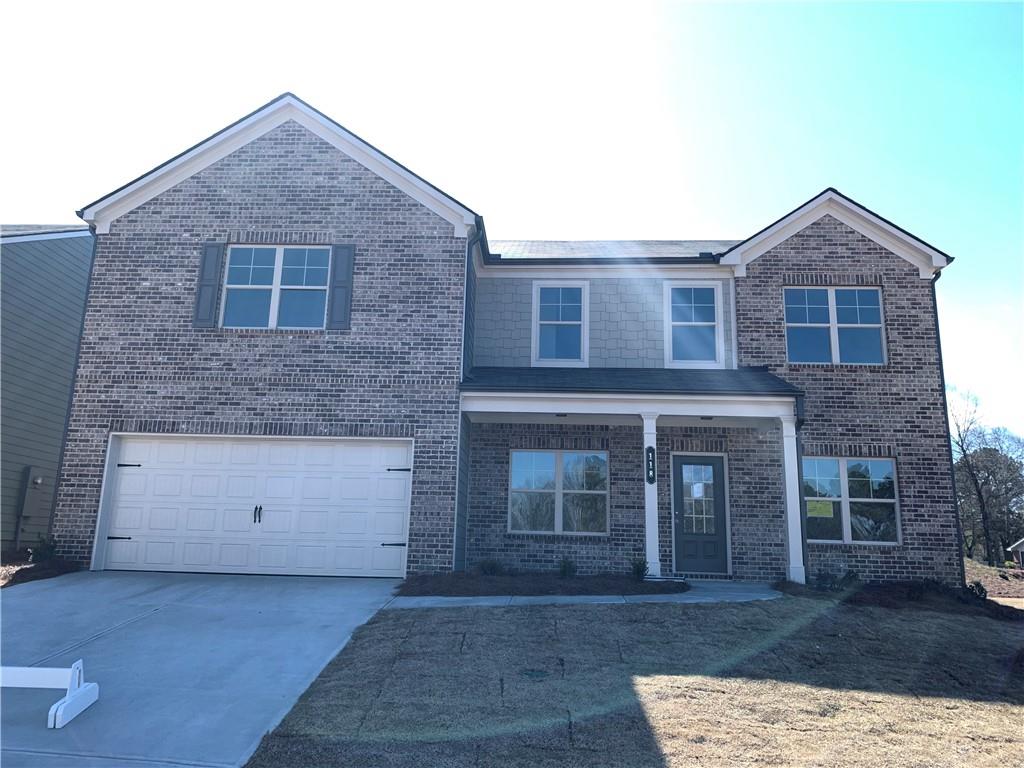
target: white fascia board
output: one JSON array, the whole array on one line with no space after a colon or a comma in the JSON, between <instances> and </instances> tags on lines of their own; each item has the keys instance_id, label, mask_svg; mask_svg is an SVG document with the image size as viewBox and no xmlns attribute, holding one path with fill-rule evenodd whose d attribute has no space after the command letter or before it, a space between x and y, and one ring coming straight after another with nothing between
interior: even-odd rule
<instances>
[{"instance_id":1,"label":"white fascia board","mask_svg":"<svg viewBox=\"0 0 1024 768\"><path fill-rule=\"evenodd\" d=\"M292 97L285 97L199 145L174 160L81 211L81 218L95 226L97 234L107 234L112 221L288 121L295 121L453 225L456 237L466 237L475 222L475 215L364 142Z\"/></svg>"},{"instance_id":2,"label":"white fascia board","mask_svg":"<svg viewBox=\"0 0 1024 768\"><path fill-rule=\"evenodd\" d=\"M722 258L721 264L732 266L737 277L745 276L745 266L761 255L826 215L830 215L918 268L921 279L931 279L935 272L948 265L947 257L924 243L909 236L860 206L852 205L832 190L827 190L766 230L740 245Z\"/></svg>"},{"instance_id":3,"label":"white fascia board","mask_svg":"<svg viewBox=\"0 0 1024 768\"><path fill-rule=\"evenodd\" d=\"M42 234L28 234L20 235L0 236L0 243L5 244L10 244L26 242L85 237L92 236L92 232L86 228L81 230L71 230L63 232L53 232Z\"/></svg>"},{"instance_id":4,"label":"white fascia board","mask_svg":"<svg viewBox=\"0 0 1024 768\"><path fill-rule=\"evenodd\" d=\"M795 396L685 395L538 392L534 393L510 392L464 392L460 398L462 413L508 413L626 415L656 414L660 416L713 416L751 418L794 418Z\"/></svg>"},{"instance_id":5,"label":"white fascia board","mask_svg":"<svg viewBox=\"0 0 1024 768\"><path fill-rule=\"evenodd\" d=\"M498 278L515 278L565 280L599 278L661 278L728 279L733 276L733 267L724 267L711 264L629 264L535 265L524 259L524 264L487 265L477 256L475 266L477 277Z\"/></svg>"}]
</instances>

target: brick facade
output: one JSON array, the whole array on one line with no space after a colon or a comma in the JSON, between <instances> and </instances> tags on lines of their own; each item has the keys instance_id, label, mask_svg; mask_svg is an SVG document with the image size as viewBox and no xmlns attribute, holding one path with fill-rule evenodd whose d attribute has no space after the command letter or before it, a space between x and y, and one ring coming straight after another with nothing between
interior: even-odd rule
<instances>
[{"instance_id":1,"label":"brick facade","mask_svg":"<svg viewBox=\"0 0 1024 768\"><path fill-rule=\"evenodd\" d=\"M287 122L120 218L98 240L54 528L63 555L84 563L89 561L95 528L105 453L111 430L161 433L407 437L416 439L408 561L410 572L451 569L459 418L457 387L462 349L466 240L454 237L452 225L294 122ZM351 331L295 331L199 329L191 325L201 244L210 239L238 242L355 244L355 266Z\"/></svg>"},{"instance_id":2,"label":"brick facade","mask_svg":"<svg viewBox=\"0 0 1024 768\"><path fill-rule=\"evenodd\" d=\"M900 580L932 578L956 585L961 583L961 564L938 345L933 287L929 280L920 278L918 269L829 215L824 217L748 264L745 277L736 278L739 365L764 365L805 392L805 419L801 431L803 455L846 456L887 456L895 458L902 539L899 546L808 544L807 565L809 579L823 569L839 574L852 570L866 580ZM783 286L881 286L887 362L884 366L787 364L783 302Z\"/></svg>"},{"instance_id":3,"label":"brick facade","mask_svg":"<svg viewBox=\"0 0 1024 768\"><path fill-rule=\"evenodd\" d=\"M474 424L471 435L467 562L471 566L483 560L496 560L508 568L525 571L555 571L563 557L572 558L581 574L630 571L632 559L645 557L643 437L641 426L570 426L514 424ZM733 577L740 580L773 581L785 575L785 509L783 505L781 431L767 421L762 428L662 427L658 435L658 480L659 534L662 574L674 575L671 486L670 453L726 453L728 486ZM508 533L509 454L514 449L600 450L609 452L610 494L610 533L606 537Z\"/></svg>"}]
</instances>

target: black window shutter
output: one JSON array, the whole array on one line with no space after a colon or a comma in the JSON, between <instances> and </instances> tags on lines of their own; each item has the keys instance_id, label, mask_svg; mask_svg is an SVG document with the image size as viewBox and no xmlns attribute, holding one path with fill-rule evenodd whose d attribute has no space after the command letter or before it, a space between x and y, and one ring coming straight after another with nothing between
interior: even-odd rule
<instances>
[{"instance_id":1,"label":"black window shutter","mask_svg":"<svg viewBox=\"0 0 1024 768\"><path fill-rule=\"evenodd\" d=\"M353 281L354 245L347 245L337 244L332 246L332 257L331 274L326 329L349 329L350 323Z\"/></svg>"},{"instance_id":2,"label":"black window shutter","mask_svg":"<svg viewBox=\"0 0 1024 768\"><path fill-rule=\"evenodd\" d=\"M203 244L197 286L193 323L195 327L209 328L216 327L217 323L216 312L220 290L225 243L208 242Z\"/></svg>"}]
</instances>

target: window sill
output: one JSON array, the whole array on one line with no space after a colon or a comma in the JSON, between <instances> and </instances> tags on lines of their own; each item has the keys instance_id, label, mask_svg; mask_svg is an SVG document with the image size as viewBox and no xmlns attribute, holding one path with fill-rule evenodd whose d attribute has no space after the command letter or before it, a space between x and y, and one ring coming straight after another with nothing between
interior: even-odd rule
<instances>
[{"instance_id":1,"label":"window sill","mask_svg":"<svg viewBox=\"0 0 1024 768\"><path fill-rule=\"evenodd\" d=\"M330 332L346 332L351 329L329 329L321 328L299 329L269 328L246 328L224 327L198 329L196 330L219 331L235 334L270 335L307 335L324 334Z\"/></svg>"},{"instance_id":2,"label":"window sill","mask_svg":"<svg viewBox=\"0 0 1024 768\"><path fill-rule=\"evenodd\" d=\"M828 547L841 547L845 548L856 547L878 548L893 549L901 546L901 542L880 542L858 541L849 541L811 540L809 539L805 541L809 545Z\"/></svg>"},{"instance_id":3,"label":"window sill","mask_svg":"<svg viewBox=\"0 0 1024 768\"><path fill-rule=\"evenodd\" d=\"M536 359L531 362L531 367L561 367L586 368L590 366L587 361L575 360Z\"/></svg>"},{"instance_id":4,"label":"window sill","mask_svg":"<svg viewBox=\"0 0 1024 768\"><path fill-rule=\"evenodd\" d=\"M889 362L881 363L839 363L823 362L819 363L811 362L791 362L787 361L785 365L788 370L799 370L804 369L813 370L828 369L832 368L845 370L854 369L883 370L890 367Z\"/></svg>"},{"instance_id":5,"label":"window sill","mask_svg":"<svg viewBox=\"0 0 1024 768\"><path fill-rule=\"evenodd\" d=\"M606 541L610 538L610 533L606 532L602 533L573 533L541 532L529 532L505 531L505 538L526 539L544 541L561 541L584 542L592 542L596 543Z\"/></svg>"}]
</instances>

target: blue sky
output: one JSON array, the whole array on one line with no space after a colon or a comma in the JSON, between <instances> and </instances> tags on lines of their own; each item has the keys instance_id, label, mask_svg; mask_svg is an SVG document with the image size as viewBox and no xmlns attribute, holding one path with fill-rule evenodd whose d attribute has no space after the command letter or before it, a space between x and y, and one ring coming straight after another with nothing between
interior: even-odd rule
<instances>
[{"instance_id":1,"label":"blue sky","mask_svg":"<svg viewBox=\"0 0 1024 768\"><path fill-rule=\"evenodd\" d=\"M830 185L956 257L938 287L948 383L979 396L985 419L1024 434L1024 412L1018 390L1024 380L1024 31L1022 3L860 4L522 2L328 4L295 0L286 6L255 0L244 7L186 0L168 17L147 17L137 4L108 1L94 4L17 4L4 10L7 29L47 29L47 55L41 55L37 34L7 35L0 57L7 78L5 105L22 105L28 118L1 122L5 182L0 190L0 218L9 223L75 221L74 211L286 90L293 91L480 212L493 238L744 238Z\"/></svg>"}]
</instances>

